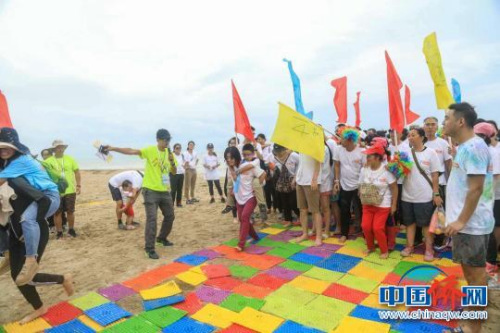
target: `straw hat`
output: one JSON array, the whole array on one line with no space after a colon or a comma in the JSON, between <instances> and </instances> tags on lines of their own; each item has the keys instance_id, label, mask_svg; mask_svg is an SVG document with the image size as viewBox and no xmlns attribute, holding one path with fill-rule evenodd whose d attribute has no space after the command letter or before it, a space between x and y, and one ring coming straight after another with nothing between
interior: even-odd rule
<instances>
[{"instance_id":1,"label":"straw hat","mask_svg":"<svg viewBox=\"0 0 500 333\"><path fill-rule=\"evenodd\" d=\"M52 144L52 148L54 149L60 146L64 146L64 148L67 148L68 146L69 145L65 144L63 140L55 139L57 140L54 140Z\"/></svg>"}]
</instances>

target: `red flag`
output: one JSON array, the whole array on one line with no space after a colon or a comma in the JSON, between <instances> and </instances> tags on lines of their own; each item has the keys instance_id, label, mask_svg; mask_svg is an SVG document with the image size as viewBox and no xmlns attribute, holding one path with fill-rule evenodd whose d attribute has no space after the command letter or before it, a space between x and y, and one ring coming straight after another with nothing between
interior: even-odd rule
<instances>
[{"instance_id":1,"label":"red flag","mask_svg":"<svg viewBox=\"0 0 500 333\"><path fill-rule=\"evenodd\" d=\"M8 108L7 101L5 97L1 91L0 92L0 127L8 127L13 128Z\"/></svg>"},{"instance_id":2,"label":"red flag","mask_svg":"<svg viewBox=\"0 0 500 333\"><path fill-rule=\"evenodd\" d=\"M416 120L421 116L417 114L410 110L410 104L411 98L409 86L405 85L405 111L406 125L409 125L416 121Z\"/></svg>"},{"instance_id":3,"label":"red flag","mask_svg":"<svg viewBox=\"0 0 500 333\"><path fill-rule=\"evenodd\" d=\"M360 107L359 102L360 96L360 92L357 92L356 95L356 102L353 104L354 106L356 116L355 125L357 127L359 127L361 123Z\"/></svg>"},{"instance_id":4,"label":"red flag","mask_svg":"<svg viewBox=\"0 0 500 333\"><path fill-rule=\"evenodd\" d=\"M235 86L233 81L231 81L232 87L233 103L234 107L235 125L235 132L241 134L246 138L252 141L256 140L255 139L252 132L250 123L246 113L246 111Z\"/></svg>"},{"instance_id":5,"label":"red flag","mask_svg":"<svg viewBox=\"0 0 500 333\"><path fill-rule=\"evenodd\" d=\"M387 72L388 94L389 104L390 126L391 129L394 129L400 133L403 131L405 125L404 118L403 108L400 94L400 90L402 87L402 83L396 70L386 50L385 55L387 66Z\"/></svg>"},{"instance_id":6,"label":"red flag","mask_svg":"<svg viewBox=\"0 0 500 333\"><path fill-rule=\"evenodd\" d=\"M334 97L334 103L336 111L338 115L337 123L347 123L347 78L346 76L333 80L330 84L336 89Z\"/></svg>"}]
</instances>

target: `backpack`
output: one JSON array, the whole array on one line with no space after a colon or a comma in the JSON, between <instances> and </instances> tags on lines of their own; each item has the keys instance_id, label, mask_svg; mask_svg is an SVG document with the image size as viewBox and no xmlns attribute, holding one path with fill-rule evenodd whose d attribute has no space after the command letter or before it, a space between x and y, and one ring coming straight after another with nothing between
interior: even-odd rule
<instances>
[{"instance_id":1,"label":"backpack","mask_svg":"<svg viewBox=\"0 0 500 333\"><path fill-rule=\"evenodd\" d=\"M285 193L289 193L293 191L294 189L292 186L292 184L294 177L289 171L286 166L286 163L290 155L288 155L288 156L284 163L281 163L281 162L277 160L282 166L280 171L277 167L277 171L278 170L276 179L275 184L275 188L277 192Z\"/></svg>"}]
</instances>

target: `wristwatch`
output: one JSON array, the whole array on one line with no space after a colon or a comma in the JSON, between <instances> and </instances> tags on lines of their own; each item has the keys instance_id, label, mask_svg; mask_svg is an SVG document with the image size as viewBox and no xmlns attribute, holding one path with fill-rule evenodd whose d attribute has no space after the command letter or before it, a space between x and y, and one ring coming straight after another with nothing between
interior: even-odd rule
<instances>
[{"instance_id":1,"label":"wristwatch","mask_svg":"<svg viewBox=\"0 0 500 333\"><path fill-rule=\"evenodd\" d=\"M434 193L433 192L434 197L440 197L440 193L438 192Z\"/></svg>"}]
</instances>

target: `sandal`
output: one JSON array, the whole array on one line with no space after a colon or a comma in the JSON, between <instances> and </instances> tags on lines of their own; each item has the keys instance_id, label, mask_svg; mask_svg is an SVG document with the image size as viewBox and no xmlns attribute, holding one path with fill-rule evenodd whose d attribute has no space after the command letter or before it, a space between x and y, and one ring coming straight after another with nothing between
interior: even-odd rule
<instances>
[{"instance_id":1,"label":"sandal","mask_svg":"<svg viewBox=\"0 0 500 333\"><path fill-rule=\"evenodd\" d=\"M132 225L126 225L125 228L125 230L128 230L126 231L131 230L135 230L136 228L136 226Z\"/></svg>"},{"instance_id":2,"label":"sandal","mask_svg":"<svg viewBox=\"0 0 500 333\"><path fill-rule=\"evenodd\" d=\"M403 257L407 257L412 256L410 255L414 253L414 247L408 247L408 246L404 248L401 252L401 256Z\"/></svg>"},{"instance_id":3,"label":"sandal","mask_svg":"<svg viewBox=\"0 0 500 333\"><path fill-rule=\"evenodd\" d=\"M434 259L434 252L432 251L425 251L424 257L424 261L429 262L430 262L434 261L435 257Z\"/></svg>"}]
</instances>

